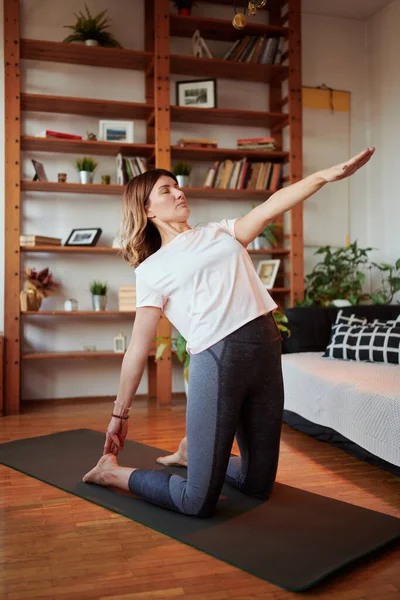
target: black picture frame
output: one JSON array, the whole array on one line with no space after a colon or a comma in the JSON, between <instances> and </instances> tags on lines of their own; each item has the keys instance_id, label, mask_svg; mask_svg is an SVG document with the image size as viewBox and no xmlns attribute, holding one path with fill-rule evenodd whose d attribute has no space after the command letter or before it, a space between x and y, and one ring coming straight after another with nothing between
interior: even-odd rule
<instances>
[{"instance_id":1,"label":"black picture frame","mask_svg":"<svg viewBox=\"0 0 400 600\"><path fill-rule=\"evenodd\" d=\"M79 228L77 229L73 229L69 235L64 245L65 246L96 246L102 232L102 228Z\"/></svg>"},{"instance_id":2,"label":"black picture frame","mask_svg":"<svg viewBox=\"0 0 400 600\"><path fill-rule=\"evenodd\" d=\"M192 106L197 108L201 107L206 108L217 108L217 79L198 79L192 80L176 81L176 106ZM199 93L199 84L211 84L210 92L211 102L207 96L208 102L200 103L199 97L201 101L201 93ZM189 93L191 86L193 90L193 102L182 102L182 92L184 87L187 87Z\"/></svg>"},{"instance_id":3,"label":"black picture frame","mask_svg":"<svg viewBox=\"0 0 400 600\"><path fill-rule=\"evenodd\" d=\"M43 164L38 161L34 159L31 159L35 172L35 174L33 178L33 181L43 181L47 182L48 180L47 176L45 172Z\"/></svg>"}]
</instances>

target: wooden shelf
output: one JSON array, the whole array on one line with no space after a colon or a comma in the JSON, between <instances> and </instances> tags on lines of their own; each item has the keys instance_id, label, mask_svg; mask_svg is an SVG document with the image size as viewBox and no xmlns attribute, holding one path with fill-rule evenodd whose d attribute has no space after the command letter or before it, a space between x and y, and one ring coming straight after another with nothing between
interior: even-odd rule
<instances>
[{"instance_id":1,"label":"wooden shelf","mask_svg":"<svg viewBox=\"0 0 400 600\"><path fill-rule=\"evenodd\" d=\"M102 118L129 119L147 120L154 109L154 106L144 103L121 102L117 101L103 100L84 98L43 95L21 93L21 110L28 111L47 112L54 113L84 115Z\"/></svg>"},{"instance_id":2,"label":"wooden shelf","mask_svg":"<svg viewBox=\"0 0 400 600\"><path fill-rule=\"evenodd\" d=\"M54 316L61 317L65 316L68 317L96 317L119 316L131 316L136 314L136 311L50 311L41 310L37 311L28 311L22 312L21 310L21 315L26 316Z\"/></svg>"},{"instance_id":3,"label":"wooden shelf","mask_svg":"<svg viewBox=\"0 0 400 600\"><path fill-rule=\"evenodd\" d=\"M200 30L202 37L206 39L212 39L224 41L234 41L246 35L262 35L266 34L270 37L288 36L288 28L272 26L265 24L252 23L250 19L244 30L240 31L235 29L230 20L226 20L180 15L170 15L170 33L172 36L185 37L192 37L196 30Z\"/></svg>"},{"instance_id":4,"label":"wooden shelf","mask_svg":"<svg viewBox=\"0 0 400 600\"><path fill-rule=\"evenodd\" d=\"M214 124L219 126L224 125L230 125L254 127L264 127L268 128L275 127L279 125L283 127L288 123L288 115L284 113L274 113L259 111L253 111L226 109L212 108L207 109L191 107L171 106L171 120L178 122L199 123Z\"/></svg>"},{"instance_id":5,"label":"wooden shelf","mask_svg":"<svg viewBox=\"0 0 400 600\"><path fill-rule=\"evenodd\" d=\"M62 63L87 65L101 67L135 70L146 70L153 61L153 53L149 52L121 49L114 48L92 47L84 45L50 41L30 39L20 39L20 55L22 59L27 59Z\"/></svg>"},{"instance_id":6,"label":"wooden shelf","mask_svg":"<svg viewBox=\"0 0 400 600\"><path fill-rule=\"evenodd\" d=\"M94 184L66 183L53 182L31 181L21 181L21 190L31 192L62 193L87 194L114 195L122 195L125 186L114 185Z\"/></svg>"},{"instance_id":7,"label":"wooden shelf","mask_svg":"<svg viewBox=\"0 0 400 600\"><path fill-rule=\"evenodd\" d=\"M111 351L82 351L60 352L43 352L25 353L21 355L21 360L31 360L54 359L88 359L113 358L118 357L122 360L124 353L116 353L110 350ZM155 349L150 351L148 356L151 357L155 356L156 352Z\"/></svg>"},{"instance_id":8,"label":"wooden shelf","mask_svg":"<svg viewBox=\"0 0 400 600\"><path fill-rule=\"evenodd\" d=\"M33 181L21 181L21 190L30 192L61 193L88 194L115 195L121 196L125 186L94 184L66 183ZM268 198L273 192L265 190L230 189L210 188L182 188L187 198L217 199L242 200L250 199L253 200L263 200Z\"/></svg>"},{"instance_id":9,"label":"wooden shelf","mask_svg":"<svg viewBox=\"0 0 400 600\"><path fill-rule=\"evenodd\" d=\"M171 155L172 159L203 161L212 161L229 159L238 160L242 158L247 157L249 161L287 162L290 153L278 151L266 151L244 150L235 149L213 148L190 148L178 146L171 146Z\"/></svg>"},{"instance_id":10,"label":"wooden shelf","mask_svg":"<svg viewBox=\"0 0 400 600\"><path fill-rule=\"evenodd\" d=\"M122 153L127 156L139 156L148 157L152 155L154 151L154 145L150 144L123 144L101 141L75 140L70 140L54 138L43 138L31 136L21 136L21 148L25 151L46 152L89 154L103 156L117 156L118 153Z\"/></svg>"},{"instance_id":11,"label":"wooden shelf","mask_svg":"<svg viewBox=\"0 0 400 600\"><path fill-rule=\"evenodd\" d=\"M260 64L204 58L197 58L189 56L175 55L171 55L170 59L171 69L171 73L180 74L189 74L196 73L196 77L201 77L220 78L268 83L278 83L284 81L288 76L288 67L280 65L276 65Z\"/></svg>"},{"instance_id":12,"label":"wooden shelf","mask_svg":"<svg viewBox=\"0 0 400 600\"><path fill-rule=\"evenodd\" d=\"M20 248L21 252L30 253L60 253L71 254L78 253L101 254L116 254L119 252L119 248L106 247L74 246L38 246L34 247L26 246L21 246Z\"/></svg>"}]
</instances>

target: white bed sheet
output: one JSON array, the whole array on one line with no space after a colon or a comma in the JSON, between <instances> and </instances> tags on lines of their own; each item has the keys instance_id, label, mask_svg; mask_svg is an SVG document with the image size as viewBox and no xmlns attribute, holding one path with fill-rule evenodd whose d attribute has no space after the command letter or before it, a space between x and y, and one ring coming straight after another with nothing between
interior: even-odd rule
<instances>
[{"instance_id":1,"label":"white bed sheet","mask_svg":"<svg viewBox=\"0 0 400 600\"><path fill-rule=\"evenodd\" d=\"M285 409L292 411L310 421L333 429L373 454L395 465L400 467L400 366L380 363L368 363L324 358L320 352L287 354L282 356L285 390Z\"/></svg>"}]
</instances>

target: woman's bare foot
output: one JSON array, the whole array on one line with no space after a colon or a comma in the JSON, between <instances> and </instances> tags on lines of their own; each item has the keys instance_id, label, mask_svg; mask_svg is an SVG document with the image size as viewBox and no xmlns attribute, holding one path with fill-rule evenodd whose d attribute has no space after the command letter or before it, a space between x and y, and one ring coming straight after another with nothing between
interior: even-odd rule
<instances>
[{"instance_id":1,"label":"woman's bare foot","mask_svg":"<svg viewBox=\"0 0 400 600\"><path fill-rule=\"evenodd\" d=\"M110 476L118 466L117 459L113 454L109 453L101 457L96 466L91 470L82 478L85 483L97 483L95 484L106 486L110 484Z\"/></svg>"},{"instance_id":2,"label":"woman's bare foot","mask_svg":"<svg viewBox=\"0 0 400 600\"><path fill-rule=\"evenodd\" d=\"M156 462L165 466L180 466L187 467L187 439L186 437L181 440L179 446L178 451L171 455L163 457L159 457Z\"/></svg>"}]
</instances>

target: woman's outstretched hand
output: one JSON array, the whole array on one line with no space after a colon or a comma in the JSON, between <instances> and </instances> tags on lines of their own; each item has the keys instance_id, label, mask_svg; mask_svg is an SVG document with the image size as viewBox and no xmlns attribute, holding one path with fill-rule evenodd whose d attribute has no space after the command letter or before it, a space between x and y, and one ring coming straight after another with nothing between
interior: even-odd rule
<instances>
[{"instance_id":1,"label":"woman's outstretched hand","mask_svg":"<svg viewBox=\"0 0 400 600\"><path fill-rule=\"evenodd\" d=\"M107 429L105 442L103 454L111 453L115 456L117 456L118 452L123 449L125 440L128 430L128 420L112 417Z\"/></svg>"},{"instance_id":2,"label":"woman's outstretched hand","mask_svg":"<svg viewBox=\"0 0 400 600\"><path fill-rule=\"evenodd\" d=\"M352 175L367 163L375 152L375 148L369 148L347 161L326 169L319 171L318 175L327 182L339 181Z\"/></svg>"}]
</instances>

